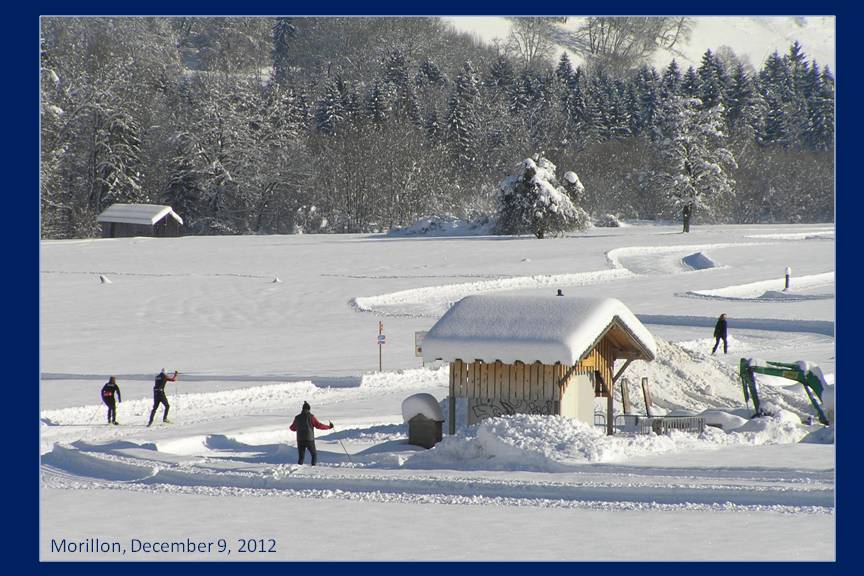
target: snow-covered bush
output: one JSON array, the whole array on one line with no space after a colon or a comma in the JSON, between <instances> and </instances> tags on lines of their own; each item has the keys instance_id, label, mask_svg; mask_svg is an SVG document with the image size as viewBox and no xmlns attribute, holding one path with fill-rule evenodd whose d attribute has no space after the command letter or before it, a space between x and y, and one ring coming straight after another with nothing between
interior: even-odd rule
<instances>
[{"instance_id":1,"label":"snow-covered bush","mask_svg":"<svg viewBox=\"0 0 864 576\"><path fill-rule=\"evenodd\" d=\"M617 215L610 214L604 214L599 216L594 219L593 225L597 227L620 227L621 223Z\"/></svg>"},{"instance_id":2,"label":"snow-covered bush","mask_svg":"<svg viewBox=\"0 0 864 576\"><path fill-rule=\"evenodd\" d=\"M585 229L588 223L588 217L584 210L576 204L584 188L575 173L567 172L564 185L560 184L557 178L555 165L542 156L536 155L520 162L518 172L501 183L496 198L498 221L496 232L500 234L518 234L530 231L538 238L542 238L547 234L557 235L568 231Z\"/></svg>"}]
</instances>

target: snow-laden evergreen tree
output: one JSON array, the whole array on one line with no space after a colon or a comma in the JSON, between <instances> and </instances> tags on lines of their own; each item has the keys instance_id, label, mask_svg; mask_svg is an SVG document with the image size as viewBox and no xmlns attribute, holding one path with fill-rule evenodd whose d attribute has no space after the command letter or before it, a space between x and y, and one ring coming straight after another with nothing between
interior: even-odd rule
<instances>
[{"instance_id":1,"label":"snow-laden evergreen tree","mask_svg":"<svg viewBox=\"0 0 864 576\"><path fill-rule=\"evenodd\" d=\"M713 54L711 50L706 50L702 58L701 64L697 72L699 79L699 96L705 107L712 107L722 103L725 107L726 92L728 88L728 76L722 62Z\"/></svg>"},{"instance_id":2,"label":"snow-laden evergreen tree","mask_svg":"<svg viewBox=\"0 0 864 576\"><path fill-rule=\"evenodd\" d=\"M575 173L567 172L565 177L566 187L559 182L556 176L556 166L539 154L533 157L523 160L515 173L500 184L496 197L497 221L496 229L498 234L519 234L530 232L540 239L548 235L559 235L569 231L584 229L588 223L588 217L582 208L576 205L571 194L575 196L581 195L584 189Z\"/></svg>"},{"instance_id":3,"label":"snow-laden evergreen tree","mask_svg":"<svg viewBox=\"0 0 864 576\"><path fill-rule=\"evenodd\" d=\"M789 146L792 140L792 136L789 123L790 119L786 112L788 107L784 105L782 98L774 89L774 85L768 84L763 89L762 97L764 114L761 126L757 134L757 142L763 145L776 145L784 147Z\"/></svg>"},{"instance_id":4,"label":"snow-laden evergreen tree","mask_svg":"<svg viewBox=\"0 0 864 576\"><path fill-rule=\"evenodd\" d=\"M611 105L608 131L610 139L615 139L620 140L628 137L632 135L631 128L630 106L628 102L628 95L627 88L623 81L619 80L615 80L610 100Z\"/></svg>"},{"instance_id":5,"label":"snow-laden evergreen tree","mask_svg":"<svg viewBox=\"0 0 864 576\"><path fill-rule=\"evenodd\" d=\"M699 76L691 65L685 73L681 81L681 95L685 97L694 98L700 98L701 86Z\"/></svg>"},{"instance_id":6,"label":"snow-laden evergreen tree","mask_svg":"<svg viewBox=\"0 0 864 576\"><path fill-rule=\"evenodd\" d=\"M335 81L329 80L325 86L323 95L317 103L315 113L315 125L318 132L331 136L337 134L344 120L344 113L342 97Z\"/></svg>"},{"instance_id":7,"label":"snow-laden evergreen tree","mask_svg":"<svg viewBox=\"0 0 864 576\"><path fill-rule=\"evenodd\" d=\"M273 82L280 85L287 86L291 81L291 69L294 59L294 54L292 54L292 44L297 33L297 29L293 22L295 18L284 17L277 18L272 28L273 40L272 54L273 68L273 74L272 78Z\"/></svg>"},{"instance_id":8,"label":"snow-laden evergreen tree","mask_svg":"<svg viewBox=\"0 0 864 576\"><path fill-rule=\"evenodd\" d=\"M477 130L477 108L479 101L479 81L470 61L465 61L462 70L456 79L454 88L450 98L447 119L447 137L454 156L463 164L469 164L475 161L477 152L476 148Z\"/></svg>"},{"instance_id":9,"label":"snow-laden evergreen tree","mask_svg":"<svg viewBox=\"0 0 864 576\"><path fill-rule=\"evenodd\" d=\"M526 70L511 85L509 96L509 101L508 110L511 115L516 116L520 115L527 109L532 98L532 89L530 76Z\"/></svg>"},{"instance_id":10,"label":"snow-laden evergreen tree","mask_svg":"<svg viewBox=\"0 0 864 576\"><path fill-rule=\"evenodd\" d=\"M565 83L569 83L574 72L571 62L566 52L563 52L561 56L555 72L560 80Z\"/></svg>"},{"instance_id":11,"label":"snow-laden evergreen tree","mask_svg":"<svg viewBox=\"0 0 864 576\"><path fill-rule=\"evenodd\" d=\"M661 137L658 142L663 163L662 168L654 173L654 184L670 204L682 214L683 232L689 232L691 220L696 210L711 214L719 201L734 194L734 181L728 172L738 167L732 153L724 147L722 106L705 108L699 99L676 97L665 102L659 126Z\"/></svg>"},{"instance_id":12,"label":"snow-laden evergreen tree","mask_svg":"<svg viewBox=\"0 0 864 576\"><path fill-rule=\"evenodd\" d=\"M387 119L391 109L390 102L385 90L379 82L376 82L371 88L367 96L365 110L366 118L376 125L382 125Z\"/></svg>"},{"instance_id":13,"label":"snow-laden evergreen tree","mask_svg":"<svg viewBox=\"0 0 864 576\"><path fill-rule=\"evenodd\" d=\"M428 85L435 85L440 86L446 84L446 79L438 65L432 60L426 57L419 67L418 72L415 76L415 82L418 87L424 87Z\"/></svg>"},{"instance_id":14,"label":"snow-laden evergreen tree","mask_svg":"<svg viewBox=\"0 0 864 576\"><path fill-rule=\"evenodd\" d=\"M681 74L677 62L673 59L664 71L661 79L660 92L660 97L664 100L672 96L679 95L681 88Z\"/></svg>"},{"instance_id":15,"label":"snow-laden evergreen tree","mask_svg":"<svg viewBox=\"0 0 864 576\"><path fill-rule=\"evenodd\" d=\"M655 122L655 118L659 104L660 92L660 79L654 69L647 66L642 66L637 74L633 84L635 94L638 100L638 114L634 121L634 125L636 129L635 134L643 133L652 134Z\"/></svg>"},{"instance_id":16,"label":"snow-laden evergreen tree","mask_svg":"<svg viewBox=\"0 0 864 576\"><path fill-rule=\"evenodd\" d=\"M820 75L809 105L809 119L808 128L805 136L807 144L815 150L829 150L833 147L834 133L834 79L827 67L819 74L819 68L814 64L813 73Z\"/></svg>"},{"instance_id":17,"label":"snow-laden evergreen tree","mask_svg":"<svg viewBox=\"0 0 864 576\"><path fill-rule=\"evenodd\" d=\"M438 116L438 112L434 108L428 112L424 127L426 135L429 141L436 144L440 139L441 129Z\"/></svg>"},{"instance_id":18,"label":"snow-laden evergreen tree","mask_svg":"<svg viewBox=\"0 0 864 576\"><path fill-rule=\"evenodd\" d=\"M746 71L743 64L738 62L730 80L730 86L727 94L726 117L726 123L730 136L748 142L753 140L760 123L762 115L760 99L752 80Z\"/></svg>"},{"instance_id":19,"label":"snow-laden evergreen tree","mask_svg":"<svg viewBox=\"0 0 864 576\"><path fill-rule=\"evenodd\" d=\"M406 60L402 51L398 49L394 49L388 57L384 65L383 78L385 82L390 83L399 88L407 86L409 77Z\"/></svg>"}]
</instances>

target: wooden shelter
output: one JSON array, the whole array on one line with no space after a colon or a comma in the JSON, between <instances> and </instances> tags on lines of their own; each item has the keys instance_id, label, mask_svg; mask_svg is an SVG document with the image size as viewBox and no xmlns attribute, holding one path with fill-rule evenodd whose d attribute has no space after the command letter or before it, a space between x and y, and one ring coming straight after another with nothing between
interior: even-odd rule
<instances>
[{"instance_id":1,"label":"wooden shelter","mask_svg":"<svg viewBox=\"0 0 864 576\"><path fill-rule=\"evenodd\" d=\"M518 413L553 414L575 418L593 425L594 397L607 397L607 433L612 433L612 392L614 384L633 360L654 360L656 347L652 336L625 305L616 299L531 296L483 295L466 297L455 304L433 327L424 339L423 354L425 360L444 360L450 362L450 396L449 434L455 433L455 398L468 398L468 424L487 417ZM615 372L615 363L622 359L625 363Z\"/></svg>"},{"instance_id":2,"label":"wooden shelter","mask_svg":"<svg viewBox=\"0 0 864 576\"><path fill-rule=\"evenodd\" d=\"M102 225L102 238L113 238L143 236L154 237L177 237L182 235L183 220L170 206L143 204L131 204L115 203L101 213L97 220Z\"/></svg>"}]
</instances>

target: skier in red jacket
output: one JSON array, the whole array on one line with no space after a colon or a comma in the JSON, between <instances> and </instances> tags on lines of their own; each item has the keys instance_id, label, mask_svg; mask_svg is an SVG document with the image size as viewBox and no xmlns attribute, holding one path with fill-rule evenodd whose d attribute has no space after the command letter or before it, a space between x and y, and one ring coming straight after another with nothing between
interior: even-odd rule
<instances>
[{"instance_id":1,"label":"skier in red jacket","mask_svg":"<svg viewBox=\"0 0 864 576\"><path fill-rule=\"evenodd\" d=\"M311 465L315 466L317 462L317 452L314 437L314 427L323 430L328 430L334 427L331 421L328 425L321 424L311 412L310 404L304 401L301 413L295 416L294 420L289 429L296 432L297 446L299 455L298 464L304 464L305 452L308 448L312 458Z\"/></svg>"}]
</instances>

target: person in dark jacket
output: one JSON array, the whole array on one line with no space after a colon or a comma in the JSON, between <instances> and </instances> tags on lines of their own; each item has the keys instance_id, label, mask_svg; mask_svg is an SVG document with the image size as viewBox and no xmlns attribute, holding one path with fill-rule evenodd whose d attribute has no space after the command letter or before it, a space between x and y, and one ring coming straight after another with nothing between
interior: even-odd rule
<instances>
[{"instance_id":1,"label":"person in dark jacket","mask_svg":"<svg viewBox=\"0 0 864 576\"><path fill-rule=\"evenodd\" d=\"M154 403L149 418L148 427L152 425L156 412L160 404L164 404L163 422L169 423L167 416L170 407L165 392L165 388L167 381L175 381L179 373L175 370L173 377L166 376L164 367L155 378L154 391Z\"/></svg>"},{"instance_id":2,"label":"person in dark jacket","mask_svg":"<svg viewBox=\"0 0 864 576\"><path fill-rule=\"evenodd\" d=\"M110 376L109 381L101 388L101 395L103 402L108 406L108 424L112 424L117 425L116 416L116 404L122 401L119 387L116 383L115 376Z\"/></svg>"},{"instance_id":3,"label":"person in dark jacket","mask_svg":"<svg viewBox=\"0 0 864 576\"><path fill-rule=\"evenodd\" d=\"M317 451L315 446L314 433L314 427L323 430L328 430L334 427L331 421L328 425L321 424L311 412L310 404L304 401L301 413L295 416L294 420L289 429L296 432L297 447L299 455L298 464L304 464L305 452L308 448L312 458L311 465L315 466L317 462Z\"/></svg>"},{"instance_id":4,"label":"person in dark jacket","mask_svg":"<svg viewBox=\"0 0 864 576\"><path fill-rule=\"evenodd\" d=\"M727 334L727 323L726 314L722 313L715 324L714 333L715 343L711 354L714 355L722 338L723 343L723 350L725 355L728 351Z\"/></svg>"}]
</instances>

